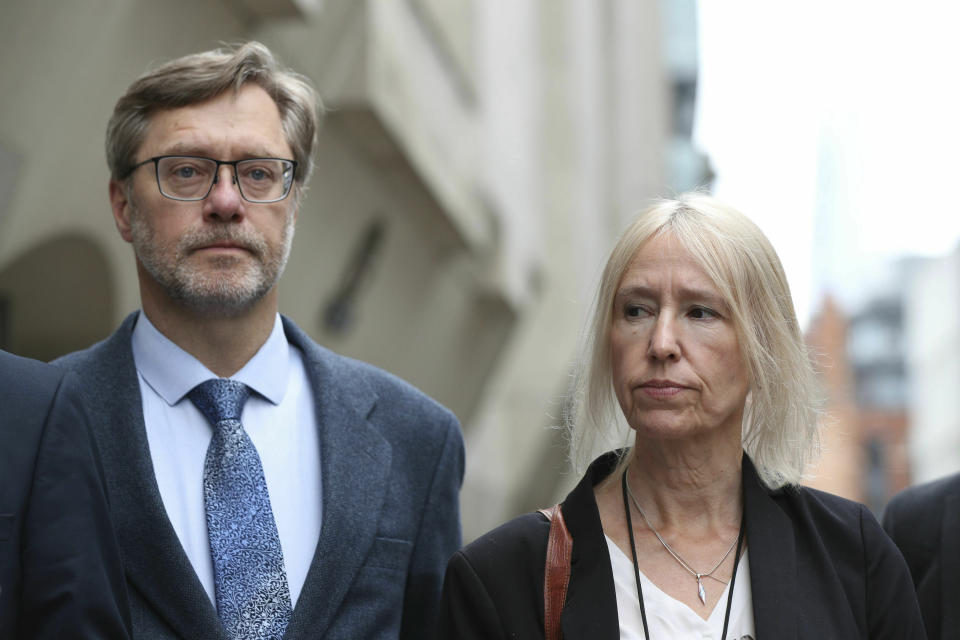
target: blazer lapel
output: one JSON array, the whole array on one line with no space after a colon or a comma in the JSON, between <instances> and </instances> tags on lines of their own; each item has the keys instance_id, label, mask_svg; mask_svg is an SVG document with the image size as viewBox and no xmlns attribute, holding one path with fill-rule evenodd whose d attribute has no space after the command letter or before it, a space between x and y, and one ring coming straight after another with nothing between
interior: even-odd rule
<instances>
[{"instance_id":1,"label":"blazer lapel","mask_svg":"<svg viewBox=\"0 0 960 640\"><path fill-rule=\"evenodd\" d=\"M960 496L950 494L944 501L944 508L940 538L941 586L940 594L941 600L941 610L943 614L943 637L952 637L956 630L960 628L960 604L954 600L960 592L960 537Z\"/></svg>"},{"instance_id":2,"label":"blazer lapel","mask_svg":"<svg viewBox=\"0 0 960 640\"><path fill-rule=\"evenodd\" d=\"M323 637L343 602L373 543L388 484L391 455L390 445L367 420L376 405L376 394L367 382L339 365L339 357L317 346L290 321L283 317L288 340L301 349L315 393L317 422L320 430L320 448L323 489L323 522L317 548L285 637Z\"/></svg>"},{"instance_id":3,"label":"blazer lapel","mask_svg":"<svg viewBox=\"0 0 960 640\"><path fill-rule=\"evenodd\" d=\"M94 431L107 482L112 515L120 545L128 582L182 638L225 638L214 608L194 571L166 514L155 478L145 430L139 385L130 345L131 333L138 314L130 314L116 333L100 345L95 365L81 372L87 392Z\"/></svg>"},{"instance_id":4,"label":"blazer lapel","mask_svg":"<svg viewBox=\"0 0 960 640\"><path fill-rule=\"evenodd\" d=\"M592 640L616 640L619 636L619 629L616 596L609 554L602 531L602 525L593 492L594 485L615 470L618 458L613 454L607 454L592 464L588 472L563 502L562 508L573 542L569 588L566 601L561 614L561 629L564 638L588 638Z\"/></svg>"},{"instance_id":5,"label":"blazer lapel","mask_svg":"<svg viewBox=\"0 0 960 640\"><path fill-rule=\"evenodd\" d=\"M798 630L796 548L792 524L762 485L748 456L743 455L743 484L746 538L750 555L750 574L756 634L758 638L796 639ZM617 459L614 454L607 454L593 463L586 475L563 503L563 511L574 542L570 586L561 621L563 635L570 638L615 639L619 634L615 594L609 556L603 538L597 534L602 528L593 495L594 484L611 473L616 465Z\"/></svg>"},{"instance_id":6,"label":"blazer lapel","mask_svg":"<svg viewBox=\"0 0 960 640\"><path fill-rule=\"evenodd\" d=\"M796 639L798 627L796 549L793 530L790 520L779 508L761 484L751 460L744 454L743 459L743 478L746 539L750 556L750 575L756 634L758 638Z\"/></svg>"}]
</instances>

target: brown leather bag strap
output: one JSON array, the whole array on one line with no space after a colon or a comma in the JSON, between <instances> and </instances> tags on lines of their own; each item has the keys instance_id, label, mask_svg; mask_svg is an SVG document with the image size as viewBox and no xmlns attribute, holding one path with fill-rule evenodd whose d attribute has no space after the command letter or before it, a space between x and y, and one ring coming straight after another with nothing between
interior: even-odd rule
<instances>
[{"instance_id":1,"label":"brown leather bag strap","mask_svg":"<svg viewBox=\"0 0 960 640\"><path fill-rule=\"evenodd\" d=\"M565 602L571 569L571 559L573 540L566 526L562 511L559 504L547 509L540 510L550 521L550 526L545 563L544 592L544 618L545 640L561 640L560 615Z\"/></svg>"}]
</instances>

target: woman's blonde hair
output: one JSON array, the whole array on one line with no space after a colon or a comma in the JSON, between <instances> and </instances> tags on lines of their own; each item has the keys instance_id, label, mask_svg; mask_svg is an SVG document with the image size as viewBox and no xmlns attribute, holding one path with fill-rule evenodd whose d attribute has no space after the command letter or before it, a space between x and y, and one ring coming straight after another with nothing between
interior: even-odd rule
<instances>
[{"instance_id":1,"label":"woman's blonde hair","mask_svg":"<svg viewBox=\"0 0 960 640\"><path fill-rule=\"evenodd\" d=\"M641 213L623 233L608 259L596 296L591 320L584 334L579 370L575 373L566 424L571 434L571 462L579 473L598 451L631 446L633 432L627 425L614 394L611 369L610 334L613 301L621 277L638 249L652 237L667 234L679 241L704 270L729 307L751 383L744 414L742 435L743 447L754 462L763 482L771 489L799 483L809 462L815 457L819 447L820 394L812 364L798 324L788 284L780 260L766 236L748 217L710 196L692 192L671 200L661 200Z\"/></svg>"}]
</instances>

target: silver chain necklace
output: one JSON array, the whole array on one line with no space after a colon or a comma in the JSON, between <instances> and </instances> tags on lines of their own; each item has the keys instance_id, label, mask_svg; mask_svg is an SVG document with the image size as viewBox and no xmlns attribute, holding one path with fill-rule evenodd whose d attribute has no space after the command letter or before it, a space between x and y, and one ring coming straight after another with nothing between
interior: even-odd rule
<instances>
[{"instance_id":1,"label":"silver chain necklace","mask_svg":"<svg viewBox=\"0 0 960 640\"><path fill-rule=\"evenodd\" d=\"M698 597L705 606L706 602L706 592L702 582L702 578L710 578L725 585L729 583L712 575L723 563L737 545L739 535L733 542L721 559L715 564L713 568L705 572L698 572L691 568L687 562L664 540L657 530L653 527L630 488L629 483L625 483L628 494L634 506L640 514L647 526L653 533L669 554L688 572L696 579L698 586Z\"/></svg>"}]
</instances>

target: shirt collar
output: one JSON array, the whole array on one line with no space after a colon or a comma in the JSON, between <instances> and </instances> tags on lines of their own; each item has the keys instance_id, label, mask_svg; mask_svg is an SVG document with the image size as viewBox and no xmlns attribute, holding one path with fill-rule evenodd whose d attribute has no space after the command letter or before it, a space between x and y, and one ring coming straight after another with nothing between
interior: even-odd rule
<instances>
[{"instance_id":1,"label":"shirt collar","mask_svg":"<svg viewBox=\"0 0 960 640\"><path fill-rule=\"evenodd\" d=\"M132 349L137 370L149 386L171 406L181 401L197 384L218 377L198 360L161 333L149 320L142 311L138 317L132 336ZM283 399L287 385L291 354L279 314L277 314L273 328L267 340L250 360L230 378L242 382L275 405Z\"/></svg>"}]
</instances>

